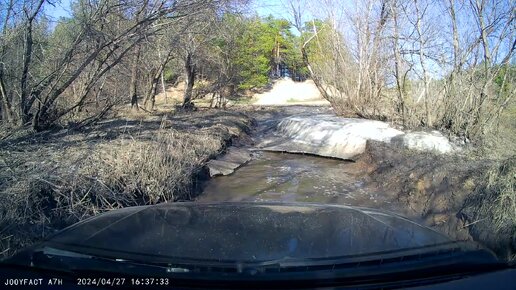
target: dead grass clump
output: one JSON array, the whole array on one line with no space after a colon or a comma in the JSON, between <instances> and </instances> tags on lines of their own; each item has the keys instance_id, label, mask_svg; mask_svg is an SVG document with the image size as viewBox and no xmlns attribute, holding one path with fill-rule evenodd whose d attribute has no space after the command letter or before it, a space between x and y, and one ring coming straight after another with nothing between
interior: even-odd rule
<instances>
[{"instance_id":1,"label":"dead grass clump","mask_svg":"<svg viewBox=\"0 0 516 290\"><path fill-rule=\"evenodd\" d=\"M95 199L101 208L115 208L132 205L151 204L182 199L188 199L192 189L192 177L207 159L222 148L222 140L204 132L190 133L173 130L161 130L153 140L147 141L136 139L126 139L113 142L118 144L105 144L87 159L88 166L84 166L80 174L85 178L91 179L96 185L96 192L103 192L105 196L99 196Z\"/></svg>"},{"instance_id":2,"label":"dead grass clump","mask_svg":"<svg viewBox=\"0 0 516 290\"><path fill-rule=\"evenodd\" d=\"M239 113L212 111L165 117L160 122L159 118L144 120L109 120L85 132L61 133L57 131L54 135L34 136L1 143L0 154L0 256L8 257L17 250L32 244L57 230L106 210L165 202L190 199L195 190L196 179L205 162L221 152L228 141L244 132L249 124L249 118Z\"/></svg>"},{"instance_id":3,"label":"dead grass clump","mask_svg":"<svg viewBox=\"0 0 516 290\"><path fill-rule=\"evenodd\" d=\"M516 242L516 194L515 190L516 184L516 157L506 160L497 168L492 169L488 174L488 182L486 188L492 195L496 196L493 212L494 214L495 227L498 231L502 231L506 228L512 228L513 232L513 238Z\"/></svg>"},{"instance_id":4,"label":"dead grass clump","mask_svg":"<svg viewBox=\"0 0 516 290\"><path fill-rule=\"evenodd\" d=\"M516 157L514 156L505 160L499 162L489 170L486 173L483 178L483 182L477 186L471 197L466 201L463 213L468 217L470 233L475 237L479 238L496 251L508 259L512 260L516 259L516 195L515 191L516 183Z\"/></svg>"},{"instance_id":5,"label":"dead grass clump","mask_svg":"<svg viewBox=\"0 0 516 290\"><path fill-rule=\"evenodd\" d=\"M104 211L130 206L145 205L190 198L196 174L208 158L220 151L223 146L223 140L206 132L190 133L173 130L161 130L149 139L142 139L137 136L128 136L108 142L102 142L87 152L84 148L60 152L61 157L56 163L45 160L40 163L21 162L21 168L15 168L11 174L2 179L3 184L0 196L0 246L4 255L9 255L14 250L28 245L42 238L55 230ZM24 165L26 169L22 172Z\"/></svg>"}]
</instances>

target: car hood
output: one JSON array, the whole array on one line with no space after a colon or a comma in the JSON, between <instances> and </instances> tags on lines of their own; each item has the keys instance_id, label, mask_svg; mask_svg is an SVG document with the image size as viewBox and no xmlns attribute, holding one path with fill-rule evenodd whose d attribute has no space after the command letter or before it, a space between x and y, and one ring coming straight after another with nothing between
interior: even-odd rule
<instances>
[{"instance_id":1,"label":"car hood","mask_svg":"<svg viewBox=\"0 0 516 290\"><path fill-rule=\"evenodd\" d=\"M157 205L127 208L107 212L64 229L41 246L105 257L119 258L157 262L178 261L247 262L246 263L285 260L328 259L346 257L353 257L383 253L392 253L449 244L451 240L439 233L399 216L381 211L355 207L311 204L239 203L219 203L215 204L195 203L166 203Z\"/></svg>"}]
</instances>

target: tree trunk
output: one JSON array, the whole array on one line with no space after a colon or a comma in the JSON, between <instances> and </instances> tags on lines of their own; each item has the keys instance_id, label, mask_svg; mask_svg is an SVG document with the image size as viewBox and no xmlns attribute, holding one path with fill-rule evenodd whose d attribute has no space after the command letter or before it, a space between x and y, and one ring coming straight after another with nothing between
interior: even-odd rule
<instances>
[{"instance_id":1,"label":"tree trunk","mask_svg":"<svg viewBox=\"0 0 516 290\"><path fill-rule=\"evenodd\" d=\"M27 104L27 99L29 94L28 90L29 72L29 68L31 63L33 51L32 50L33 45L32 30L32 20L27 23L27 27L25 33L25 40L24 47L25 45L23 66L22 73L20 83L20 94L18 118L18 125L21 126L27 122L29 118L28 114L30 109L30 108Z\"/></svg>"},{"instance_id":2,"label":"tree trunk","mask_svg":"<svg viewBox=\"0 0 516 290\"><path fill-rule=\"evenodd\" d=\"M459 40L457 21L455 12L455 8L454 5L455 5L454 0L449 0L450 6L449 10L451 18L452 24L453 41L454 57L453 55L454 61L454 72L460 72L461 62Z\"/></svg>"},{"instance_id":3,"label":"tree trunk","mask_svg":"<svg viewBox=\"0 0 516 290\"><path fill-rule=\"evenodd\" d=\"M214 108L216 99L216 92L212 92L212 96L210 104L210 108Z\"/></svg>"},{"instance_id":4,"label":"tree trunk","mask_svg":"<svg viewBox=\"0 0 516 290\"><path fill-rule=\"evenodd\" d=\"M162 89L164 94L164 101L166 105L168 102L168 95L166 89L164 78L164 70L162 70L160 76Z\"/></svg>"},{"instance_id":5,"label":"tree trunk","mask_svg":"<svg viewBox=\"0 0 516 290\"><path fill-rule=\"evenodd\" d=\"M3 79L3 71L2 64L0 64L0 95L2 103L1 102L1 107L2 119L7 121L8 123L12 123L14 118L12 110L12 106L10 102L9 98L6 93L5 87Z\"/></svg>"},{"instance_id":6,"label":"tree trunk","mask_svg":"<svg viewBox=\"0 0 516 290\"><path fill-rule=\"evenodd\" d=\"M31 15L27 15L27 19L25 35L24 52L24 58L21 78L20 83L20 97L18 121L18 125L22 126L27 123L30 119L30 111L32 106L32 102L28 101L29 95L32 95L31 98L38 93L34 92L30 92L29 84L30 68L32 62L33 50L33 23L36 17L40 11L43 4L44 4L45 0L40 0L37 4L35 9Z\"/></svg>"},{"instance_id":7,"label":"tree trunk","mask_svg":"<svg viewBox=\"0 0 516 290\"><path fill-rule=\"evenodd\" d=\"M399 44L399 27L398 20L397 7L395 7L396 3L391 3L391 11L393 19L394 25L393 23L394 28L393 47L395 58L395 65L394 70L396 82L396 86L399 105L398 109L401 116L403 126L407 125L406 124L405 103L405 99L403 89L404 86L403 79L401 72L401 61L402 61Z\"/></svg>"},{"instance_id":8,"label":"tree trunk","mask_svg":"<svg viewBox=\"0 0 516 290\"><path fill-rule=\"evenodd\" d=\"M130 82L129 93L131 100L131 108L138 110L139 110L138 101L137 88L137 84L138 78L137 80L138 72L138 67L140 55L140 45L137 45L131 69L131 78Z\"/></svg>"},{"instance_id":9,"label":"tree trunk","mask_svg":"<svg viewBox=\"0 0 516 290\"><path fill-rule=\"evenodd\" d=\"M152 73L152 71L149 77L149 84L144 102L143 106L148 109L147 105L149 101L151 101L151 105L149 109L152 110L154 109L155 100L155 96L156 94L159 81L159 73Z\"/></svg>"},{"instance_id":10,"label":"tree trunk","mask_svg":"<svg viewBox=\"0 0 516 290\"><path fill-rule=\"evenodd\" d=\"M3 75L4 77L4 63L0 61L0 96L2 101L1 106L2 120L6 120L8 123L12 123L14 118L13 108L8 95L7 94L4 80ZM9 21L14 4L14 0L10 0L5 13L5 17L2 30L2 35L5 40L7 32L8 21ZM6 46L2 45L2 51L0 52L2 56L5 54L5 47Z\"/></svg>"},{"instance_id":11,"label":"tree trunk","mask_svg":"<svg viewBox=\"0 0 516 290\"><path fill-rule=\"evenodd\" d=\"M192 57L191 53L188 53L185 63L186 84L185 88L183 104L182 106L185 108L191 106L193 88L194 86L196 70L195 66L192 62Z\"/></svg>"},{"instance_id":12,"label":"tree trunk","mask_svg":"<svg viewBox=\"0 0 516 290\"><path fill-rule=\"evenodd\" d=\"M482 44L484 55L484 59L485 63L484 64L487 69L490 66L491 62L491 55L487 38L486 26L484 22L484 11L485 5L484 1L480 2L479 0L476 1L477 19L480 32L480 37Z\"/></svg>"},{"instance_id":13,"label":"tree trunk","mask_svg":"<svg viewBox=\"0 0 516 290\"><path fill-rule=\"evenodd\" d=\"M429 104L428 95L429 84L426 66L424 59L425 56L424 49L425 42L423 38L422 25L421 23L424 16L420 11L417 0L414 0L415 9L417 21L416 19L416 30L418 35L419 49L419 55L420 65L422 70L423 76L424 89L421 95L423 98L425 110L426 120L426 125L431 127L433 123L430 112L429 108ZM427 9L423 9L424 12Z\"/></svg>"}]
</instances>

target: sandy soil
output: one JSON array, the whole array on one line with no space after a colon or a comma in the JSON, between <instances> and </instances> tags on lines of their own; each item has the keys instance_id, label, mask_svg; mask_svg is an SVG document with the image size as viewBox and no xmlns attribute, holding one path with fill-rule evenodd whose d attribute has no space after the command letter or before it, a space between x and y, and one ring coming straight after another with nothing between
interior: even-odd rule
<instances>
[{"instance_id":1,"label":"sandy soil","mask_svg":"<svg viewBox=\"0 0 516 290\"><path fill-rule=\"evenodd\" d=\"M330 106L329 102L323 98L319 91L312 80L307 80L303 82L294 82L290 77L274 81L270 88L263 90L265 92L253 94L249 91L250 104L264 106L290 106L294 105L313 106ZM180 82L176 87L169 86L165 93L161 92L156 95L156 110L161 111L171 110L176 106L181 104L184 91L184 83ZM209 106L210 98L198 99L193 101L197 106L202 107ZM229 106L233 103L232 99Z\"/></svg>"},{"instance_id":2,"label":"sandy soil","mask_svg":"<svg viewBox=\"0 0 516 290\"><path fill-rule=\"evenodd\" d=\"M319 91L312 80L307 80L303 82L295 82L289 78L284 78L275 82L270 90L266 92L254 95L255 105L297 105L301 104L306 105L330 105L327 100L323 99Z\"/></svg>"}]
</instances>

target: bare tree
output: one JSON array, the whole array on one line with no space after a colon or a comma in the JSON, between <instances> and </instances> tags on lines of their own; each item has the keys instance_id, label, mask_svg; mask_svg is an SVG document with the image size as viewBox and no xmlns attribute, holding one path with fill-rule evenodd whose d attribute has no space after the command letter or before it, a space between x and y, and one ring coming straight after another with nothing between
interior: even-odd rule
<instances>
[{"instance_id":1,"label":"bare tree","mask_svg":"<svg viewBox=\"0 0 516 290\"><path fill-rule=\"evenodd\" d=\"M365 0L348 3L325 0L310 2L312 21L300 20L307 16L301 11L302 1L290 0L290 7L295 25L304 35L303 56L311 75L323 96L329 100L337 111L344 115L350 112L363 117L382 119L388 118L407 127L425 126L447 130L466 139L481 138L496 122L497 118L513 97L514 93L508 84L514 83L514 68L510 61L514 54L515 40L514 13L514 3L506 0L489 1L477 0L443 2L428 0L396 0L374 1Z\"/></svg>"},{"instance_id":2,"label":"bare tree","mask_svg":"<svg viewBox=\"0 0 516 290\"><path fill-rule=\"evenodd\" d=\"M302 49L303 57L314 81L324 97L328 99L339 111L352 113L362 116L372 118L381 117L380 108L378 101L382 96L385 81L384 80L386 55L383 48L385 40L385 28L390 18L389 1L362 1L356 4L355 11L351 11L343 2L327 0L317 6L322 8L319 15L322 20L300 23L304 13L298 10L300 5L292 0L290 7L296 23L295 26L306 36ZM343 32L342 27L346 27L348 31L347 40Z\"/></svg>"},{"instance_id":3,"label":"bare tree","mask_svg":"<svg viewBox=\"0 0 516 290\"><path fill-rule=\"evenodd\" d=\"M8 30L13 35L10 42L2 43L4 52L16 56L13 52L18 42L22 42L24 49L23 56L11 60L8 65L3 65L0 80L2 87L2 111L6 120L19 126L31 123L34 129L41 130L53 124L64 116L87 103L88 98L94 96L93 90L101 85L100 81L129 55L138 56L138 45L142 40L163 30L165 25L154 25L162 20L181 18L188 14L195 13L207 5L217 1L203 0L181 1L149 0L142 4L138 1L103 1L95 2L80 0L75 4L74 22L67 25L74 26L67 42L55 42L55 49L61 52L57 55L47 55L43 57L33 57L44 52L40 46L35 47L33 37L40 19L44 17L42 10L45 0L38 1L24 1L17 12L11 14L17 17L13 27L5 27L1 34L6 35ZM71 87L80 77L85 84L84 89L74 103L60 101ZM124 15L131 15L133 11L143 11L135 21L127 21ZM134 77L134 68L139 60L135 56L131 73ZM130 86L131 98L136 90ZM9 70L9 80L6 76L5 70Z\"/></svg>"}]
</instances>

